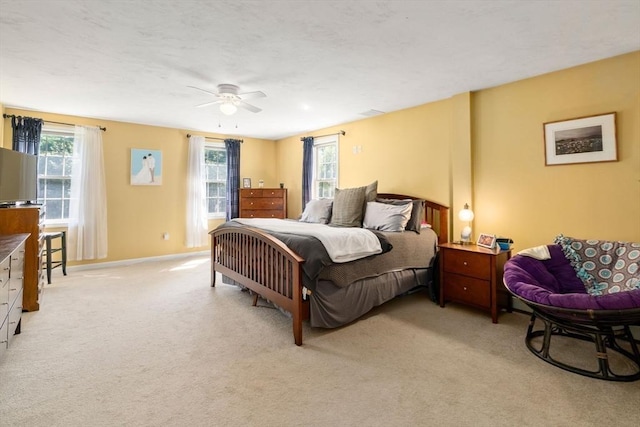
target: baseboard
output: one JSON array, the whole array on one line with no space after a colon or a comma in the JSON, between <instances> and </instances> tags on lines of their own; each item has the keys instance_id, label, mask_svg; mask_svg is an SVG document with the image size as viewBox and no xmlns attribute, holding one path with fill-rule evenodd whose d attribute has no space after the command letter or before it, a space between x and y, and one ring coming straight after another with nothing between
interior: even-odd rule
<instances>
[{"instance_id":1,"label":"baseboard","mask_svg":"<svg viewBox=\"0 0 640 427\"><path fill-rule=\"evenodd\" d=\"M84 264L71 266L67 265L67 270L72 271L90 270L130 265L145 262L151 262L185 258L204 256L210 255L210 250L206 250L204 251L183 253L166 255L150 257L130 259L106 262L101 262L88 264Z\"/></svg>"}]
</instances>

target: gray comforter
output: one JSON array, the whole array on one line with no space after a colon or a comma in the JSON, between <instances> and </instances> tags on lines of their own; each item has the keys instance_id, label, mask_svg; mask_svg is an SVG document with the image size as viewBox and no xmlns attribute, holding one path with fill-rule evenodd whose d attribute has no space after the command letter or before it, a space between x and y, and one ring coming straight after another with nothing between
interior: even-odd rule
<instances>
[{"instance_id":1,"label":"gray comforter","mask_svg":"<svg viewBox=\"0 0 640 427\"><path fill-rule=\"evenodd\" d=\"M306 260L302 265L304 285L311 290L315 290L318 280L331 280L336 286L344 287L358 280L377 276L390 271L396 271L413 268L426 268L431 266L437 247L437 237L431 229L425 229L419 234L412 231L399 232L383 232L372 230L380 240L383 252L380 254L345 263L333 264L322 243L314 237L283 233L265 232L275 237L284 243L292 250ZM243 225L233 221L229 221L222 224L217 228L230 227L243 227Z\"/></svg>"}]
</instances>

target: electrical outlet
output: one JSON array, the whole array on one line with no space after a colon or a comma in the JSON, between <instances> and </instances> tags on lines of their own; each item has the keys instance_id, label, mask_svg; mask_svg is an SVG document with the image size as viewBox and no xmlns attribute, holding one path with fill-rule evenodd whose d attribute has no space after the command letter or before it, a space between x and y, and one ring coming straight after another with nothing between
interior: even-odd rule
<instances>
[{"instance_id":1,"label":"electrical outlet","mask_svg":"<svg viewBox=\"0 0 640 427\"><path fill-rule=\"evenodd\" d=\"M169 240L169 234L168 232L164 232L162 236L163 240Z\"/></svg>"}]
</instances>

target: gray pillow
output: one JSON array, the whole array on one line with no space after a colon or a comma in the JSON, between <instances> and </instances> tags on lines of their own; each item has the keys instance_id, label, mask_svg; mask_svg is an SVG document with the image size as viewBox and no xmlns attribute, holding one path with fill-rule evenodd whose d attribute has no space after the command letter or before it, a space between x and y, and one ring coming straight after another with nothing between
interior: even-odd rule
<instances>
[{"instance_id":1,"label":"gray pillow","mask_svg":"<svg viewBox=\"0 0 640 427\"><path fill-rule=\"evenodd\" d=\"M328 224L331 218L331 215L333 200L329 199L315 199L308 202L302 215L300 219L301 222L317 223Z\"/></svg>"},{"instance_id":2,"label":"gray pillow","mask_svg":"<svg viewBox=\"0 0 640 427\"><path fill-rule=\"evenodd\" d=\"M425 200L421 199L414 200L410 199L387 199L379 198L375 200L381 203L385 203L395 205L401 205L411 203L413 206L409 220L404 230L409 230L414 231L419 234L421 230L421 225L424 220L424 216Z\"/></svg>"},{"instance_id":3,"label":"gray pillow","mask_svg":"<svg viewBox=\"0 0 640 427\"><path fill-rule=\"evenodd\" d=\"M365 193L367 186L362 187L343 189L336 188L333 203L332 213L330 225L353 227L362 227L363 208L365 200Z\"/></svg>"},{"instance_id":4,"label":"gray pillow","mask_svg":"<svg viewBox=\"0 0 640 427\"><path fill-rule=\"evenodd\" d=\"M363 227L382 231L399 232L404 231L411 214L413 203L408 203L397 205L374 202L368 202L363 223Z\"/></svg>"},{"instance_id":5,"label":"gray pillow","mask_svg":"<svg viewBox=\"0 0 640 427\"><path fill-rule=\"evenodd\" d=\"M365 201L368 202L372 202L376 200L377 196L377 191L378 181L376 180L370 184L365 187Z\"/></svg>"}]
</instances>

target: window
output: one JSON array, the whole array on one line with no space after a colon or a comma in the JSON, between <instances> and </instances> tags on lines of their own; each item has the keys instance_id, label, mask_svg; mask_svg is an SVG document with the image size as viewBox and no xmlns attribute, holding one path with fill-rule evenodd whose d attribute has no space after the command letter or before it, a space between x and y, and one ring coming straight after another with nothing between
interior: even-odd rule
<instances>
[{"instance_id":1,"label":"window","mask_svg":"<svg viewBox=\"0 0 640 427\"><path fill-rule=\"evenodd\" d=\"M73 154L74 133L73 128L65 127L42 127L38 160L38 203L45 205L45 219L46 223L66 223L69 217L69 208L71 193L70 189L71 183L71 173Z\"/></svg>"},{"instance_id":2,"label":"window","mask_svg":"<svg viewBox=\"0 0 640 427\"><path fill-rule=\"evenodd\" d=\"M316 199L323 198L333 198L338 182L338 135L331 135L331 136L316 138L314 142L313 163L313 181L312 198Z\"/></svg>"},{"instance_id":3,"label":"window","mask_svg":"<svg viewBox=\"0 0 640 427\"><path fill-rule=\"evenodd\" d=\"M207 209L209 217L224 217L226 212L226 193L227 171L227 157L226 150L223 144L214 144L206 143L204 150L204 162Z\"/></svg>"}]
</instances>

